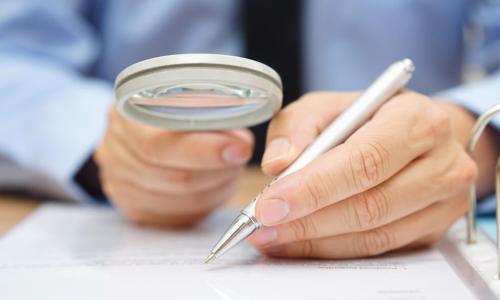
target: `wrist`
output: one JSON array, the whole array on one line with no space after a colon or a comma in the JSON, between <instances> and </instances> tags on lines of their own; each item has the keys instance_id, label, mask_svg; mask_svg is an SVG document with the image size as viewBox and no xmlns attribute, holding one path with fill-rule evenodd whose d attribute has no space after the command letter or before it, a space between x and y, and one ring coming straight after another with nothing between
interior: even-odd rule
<instances>
[{"instance_id":1,"label":"wrist","mask_svg":"<svg viewBox=\"0 0 500 300\"><path fill-rule=\"evenodd\" d=\"M476 146L472 156L479 168L479 176L477 182L477 189L478 197L482 197L493 192L494 187L495 169L496 161L500 151L499 132L491 127L487 127L481 136ZM445 100L438 100L437 102L449 115L453 133L457 140L466 148L471 136L473 127L477 119L476 115L461 106Z\"/></svg>"},{"instance_id":2,"label":"wrist","mask_svg":"<svg viewBox=\"0 0 500 300\"><path fill-rule=\"evenodd\" d=\"M470 138L472 131L472 129L476 121L476 116L472 113L466 109L456 104L446 100L438 99L436 104L439 106L446 112L450 119L450 124L454 137L466 148Z\"/></svg>"}]
</instances>

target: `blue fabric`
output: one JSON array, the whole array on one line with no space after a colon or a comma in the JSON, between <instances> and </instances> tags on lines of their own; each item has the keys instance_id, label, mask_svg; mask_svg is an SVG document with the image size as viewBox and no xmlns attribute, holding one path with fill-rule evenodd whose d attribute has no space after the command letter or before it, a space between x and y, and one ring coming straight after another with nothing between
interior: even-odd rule
<instances>
[{"instance_id":1,"label":"blue fabric","mask_svg":"<svg viewBox=\"0 0 500 300\"><path fill-rule=\"evenodd\" d=\"M477 211L478 215L485 216L487 216L494 215L496 210L496 202L495 195L491 195L478 202L477 207Z\"/></svg>"},{"instance_id":2,"label":"blue fabric","mask_svg":"<svg viewBox=\"0 0 500 300\"><path fill-rule=\"evenodd\" d=\"M0 154L0 186L28 188L54 197L81 200L88 198L71 179L75 172L102 137L106 124L106 112L113 99L113 80L119 71L130 64L149 57L186 52L204 52L242 55L244 43L239 24L239 0L141 0L1 0L0 5ZM306 90L342 90L363 89L391 62L408 56L416 62L417 72L408 87L427 94L441 92L478 113L500 100L500 75L474 85L460 86L463 72L471 67L493 73L500 65L500 8L491 1L454 0L317 0L304 2L304 74ZM464 47L464 28L481 34L468 47Z\"/></svg>"},{"instance_id":3,"label":"blue fabric","mask_svg":"<svg viewBox=\"0 0 500 300\"><path fill-rule=\"evenodd\" d=\"M478 224L479 228L483 230L490 238L496 241L497 237L496 232L496 218L494 217L482 217L478 219Z\"/></svg>"}]
</instances>

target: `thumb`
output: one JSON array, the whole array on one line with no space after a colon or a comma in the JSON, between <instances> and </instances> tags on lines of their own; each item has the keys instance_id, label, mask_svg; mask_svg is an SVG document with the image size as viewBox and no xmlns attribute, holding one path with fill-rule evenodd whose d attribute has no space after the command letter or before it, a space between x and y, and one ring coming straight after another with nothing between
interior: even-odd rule
<instances>
[{"instance_id":1,"label":"thumb","mask_svg":"<svg viewBox=\"0 0 500 300\"><path fill-rule=\"evenodd\" d=\"M334 119L358 96L358 93L343 93L319 92L317 93L310 93L305 95L279 112L271 122L267 133L266 146L262 161L262 168L265 173L271 176L276 176L292 163L303 151L321 132Z\"/></svg>"}]
</instances>

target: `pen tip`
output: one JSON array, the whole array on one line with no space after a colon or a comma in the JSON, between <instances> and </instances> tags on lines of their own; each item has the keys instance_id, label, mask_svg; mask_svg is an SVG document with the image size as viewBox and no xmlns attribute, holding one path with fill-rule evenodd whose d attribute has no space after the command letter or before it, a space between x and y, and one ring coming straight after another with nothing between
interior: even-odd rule
<instances>
[{"instance_id":1,"label":"pen tip","mask_svg":"<svg viewBox=\"0 0 500 300\"><path fill-rule=\"evenodd\" d=\"M205 260L204 262L205 264L208 263L214 259L215 257L214 253L211 253Z\"/></svg>"}]
</instances>

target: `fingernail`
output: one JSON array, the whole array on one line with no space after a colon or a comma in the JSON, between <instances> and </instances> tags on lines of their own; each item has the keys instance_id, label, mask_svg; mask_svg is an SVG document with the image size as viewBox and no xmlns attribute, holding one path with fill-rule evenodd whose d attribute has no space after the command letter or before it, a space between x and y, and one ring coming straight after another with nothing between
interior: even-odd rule
<instances>
[{"instance_id":1,"label":"fingernail","mask_svg":"<svg viewBox=\"0 0 500 300\"><path fill-rule=\"evenodd\" d=\"M240 164L244 163L248 160L249 156L249 154L247 150L240 146L236 145L230 145L223 150L222 156L225 162L232 164Z\"/></svg>"},{"instance_id":2,"label":"fingernail","mask_svg":"<svg viewBox=\"0 0 500 300\"><path fill-rule=\"evenodd\" d=\"M280 137L273 140L267 145L263 158L263 164L266 164L279 159L285 159L287 158L289 154L290 144L289 139L284 137Z\"/></svg>"},{"instance_id":3,"label":"fingernail","mask_svg":"<svg viewBox=\"0 0 500 300\"><path fill-rule=\"evenodd\" d=\"M269 227L264 227L264 228L255 232L252 236L252 240L257 244L261 246L268 244L272 242L277 239L277 233L276 229Z\"/></svg>"},{"instance_id":4,"label":"fingernail","mask_svg":"<svg viewBox=\"0 0 500 300\"><path fill-rule=\"evenodd\" d=\"M262 200L263 202L260 206L260 221L265 225L272 225L278 222L283 219L288 215L289 211L289 206L287 202L280 199L271 199L267 200Z\"/></svg>"}]
</instances>

